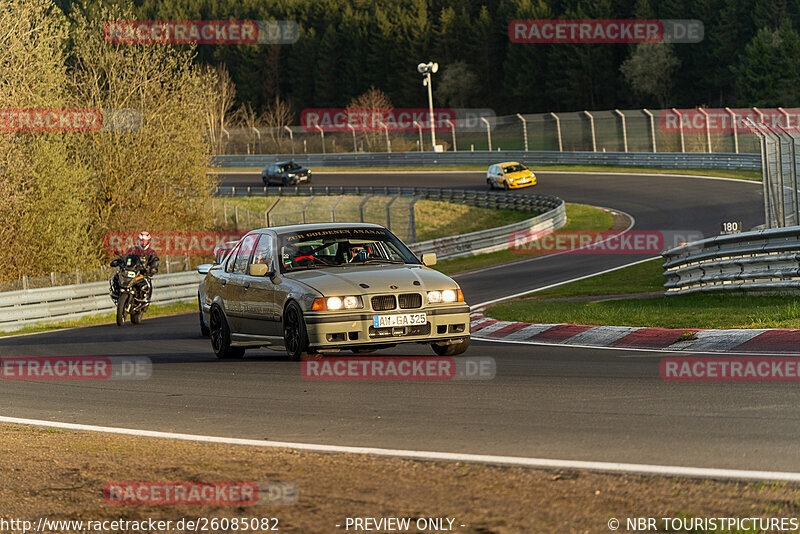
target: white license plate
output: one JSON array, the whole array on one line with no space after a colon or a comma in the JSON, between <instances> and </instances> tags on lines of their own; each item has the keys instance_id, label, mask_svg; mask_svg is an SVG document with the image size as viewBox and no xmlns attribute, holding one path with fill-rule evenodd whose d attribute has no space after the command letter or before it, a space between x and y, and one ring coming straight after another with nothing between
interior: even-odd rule
<instances>
[{"instance_id":1,"label":"white license plate","mask_svg":"<svg viewBox=\"0 0 800 534\"><path fill-rule=\"evenodd\" d=\"M416 325L423 325L427 323L426 313L417 313L415 314L389 315L373 316L373 323L375 328Z\"/></svg>"}]
</instances>

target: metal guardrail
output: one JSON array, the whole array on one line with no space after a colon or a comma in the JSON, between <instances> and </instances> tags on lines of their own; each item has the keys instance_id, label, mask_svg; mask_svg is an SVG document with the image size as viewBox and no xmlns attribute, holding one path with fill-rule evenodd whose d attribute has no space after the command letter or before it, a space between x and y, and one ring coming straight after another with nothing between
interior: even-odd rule
<instances>
[{"instance_id":1,"label":"metal guardrail","mask_svg":"<svg viewBox=\"0 0 800 534\"><path fill-rule=\"evenodd\" d=\"M405 193L422 198L455 202L485 207L514 209L525 211L546 209L546 212L532 218L506 226L412 244L410 248L417 254L435 252L439 258L446 259L499 250L508 247L511 232L532 230L538 233L552 231L564 225L566 221L564 201L556 197L442 189L410 188L373 188L357 187L361 194L382 194L385 189L417 190ZM0 331L8 331L39 323L64 321L105 312L113 312L115 308L109 296L108 281L84 284L6 292L0 293ZM153 278L153 304L166 304L194 299L203 276L194 271L181 273L157 275ZM343 194L340 190L353 188L317 187L313 188L283 188L282 194L303 196L327 194L334 195Z\"/></svg>"},{"instance_id":2,"label":"metal guardrail","mask_svg":"<svg viewBox=\"0 0 800 534\"><path fill-rule=\"evenodd\" d=\"M261 168L274 162L292 160L310 167L389 167L445 165L489 165L502 161L517 161L529 166L544 165L605 165L680 168L703 168L759 170L761 166L761 154L710 153L584 152L535 151L472 151L468 152L424 152L368 153L293 154L268 155L215 155L211 163L220 168Z\"/></svg>"},{"instance_id":3,"label":"metal guardrail","mask_svg":"<svg viewBox=\"0 0 800 534\"><path fill-rule=\"evenodd\" d=\"M663 252L666 295L726 291L776 292L800 290L800 226L753 231L707 239L691 243Z\"/></svg>"},{"instance_id":4,"label":"metal guardrail","mask_svg":"<svg viewBox=\"0 0 800 534\"><path fill-rule=\"evenodd\" d=\"M90 315L113 312L115 307L109 295L109 285L107 281L84 284L6 292L0 293L0 331L14 330L34 324L70 320ZM157 275L153 277L154 289L152 303L158 305L184 301L196 297L199 283L203 278L196 270L181 273Z\"/></svg>"},{"instance_id":5,"label":"metal guardrail","mask_svg":"<svg viewBox=\"0 0 800 534\"><path fill-rule=\"evenodd\" d=\"M558 206L545 213L530 219L501 227L484 230L461 235L430 240L410 245L411 249L420 257L423 253L435 252L440 259L450 259L468 256L476 254L493 252L509 248L509 241L516 232L524 232L529 231L537 235L543 235L561 227L566 223L565 205L562 201Z\"/></svg>"},{"instance_id":6,"label":"metal guardrail","mask_svg":"<svg viewBox=\"0 0 800 534\"><path fill-rule=\"evenodd\" d=\"M559 198L547 195L519 195L502 191L451 189L445 188L402 187L394 186L320 186L298 187L253 187L219 186L216 195L221 197L230 196L306 196L370 195L412 197L428 200L448 202L492 209L510 209L520 211L538 211L555 209L564 202Z\"/></svg>"}]
</instances>

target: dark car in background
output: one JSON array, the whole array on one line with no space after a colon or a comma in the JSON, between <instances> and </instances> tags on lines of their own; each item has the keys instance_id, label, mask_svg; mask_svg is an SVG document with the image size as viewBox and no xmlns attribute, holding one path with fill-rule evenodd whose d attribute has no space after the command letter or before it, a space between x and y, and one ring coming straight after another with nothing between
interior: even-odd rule
<instances>
[{"instance_id":1,"label":"dark car in background","mask_svg":"<svg viewBox=\"0 0 800 534\"><path fill-rule=\"evenodd\" d=\"M262 171L262 179L265 186L273 185L284 186L290 186L299 185L302 183L310 183L311 179L311 170L293 161L285 161L267 165Z\"/></svg>"}]
</instances>

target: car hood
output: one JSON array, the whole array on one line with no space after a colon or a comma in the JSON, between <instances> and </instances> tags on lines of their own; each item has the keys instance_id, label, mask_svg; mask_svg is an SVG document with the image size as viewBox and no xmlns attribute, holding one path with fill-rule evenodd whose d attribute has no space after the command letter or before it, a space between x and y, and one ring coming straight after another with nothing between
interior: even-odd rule
<instances>
[{"instance_id":1,"label":"car hood","mask_svg":"<svg viewBox=\"0 0 800 534\"><path fill-rule=\"evenodd\" d=\"M385 293L415 292L456 288L457 284L449 277L437 271L423 267L385 264L381 265L337 267L307 270L284 274L284 276L309 286L326 296L363 295ZM362 284L369 286L364 288Z\"/></svg>"}]
</instances>

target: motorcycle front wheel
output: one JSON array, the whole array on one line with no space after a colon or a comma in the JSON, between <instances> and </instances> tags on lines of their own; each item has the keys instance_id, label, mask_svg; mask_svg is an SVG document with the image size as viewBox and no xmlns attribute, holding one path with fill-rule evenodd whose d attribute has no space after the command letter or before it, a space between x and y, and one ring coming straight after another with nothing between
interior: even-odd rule
<instances>
[{"instance_id":1,"label":"motorcycle front wheel","mask_svg":"<svg viewBox=\"0 0 800 534\"><path fill-rule=\"evenodd\" d=\"M130 295L127 293L121 293L118 300L117 307L116 316L116 320L117 326L121 327L124 326L127 306Z\"/></svg>"}]
</instances>

